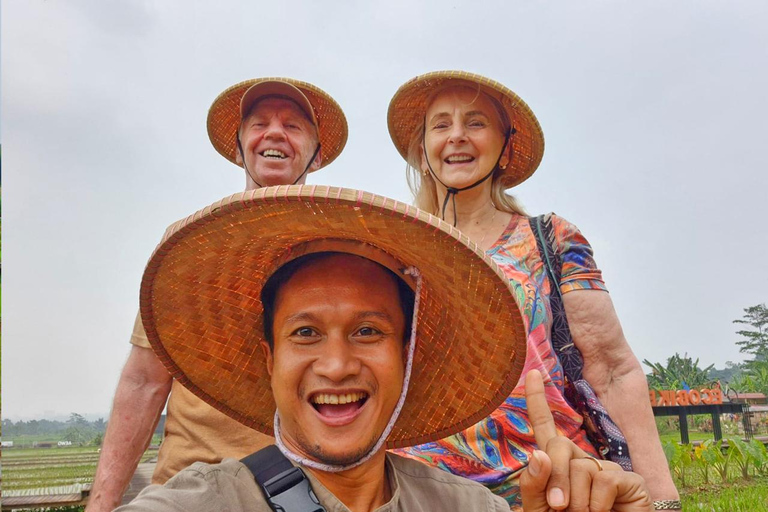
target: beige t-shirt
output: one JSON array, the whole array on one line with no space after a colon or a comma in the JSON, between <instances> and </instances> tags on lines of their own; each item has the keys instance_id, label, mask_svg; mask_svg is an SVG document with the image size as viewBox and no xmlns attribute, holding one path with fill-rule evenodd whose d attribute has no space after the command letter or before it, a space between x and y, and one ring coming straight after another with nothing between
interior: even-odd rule
<instances>
[{"instance_id":1,"label":"beige t-shirt","mask_svg":"<svg viewBox=\"0 0 768 512\"><path fill-rule=\"evenodd\" d=\"M248 468L237 460L228 459L217 465L197 463L179 473L163 486L152 485L146 488L130 503L115 510L122 512L168 512L172 511L187 512L225 511L232 512L272 512ZM494 495L485 487L475 482L391 453L387 453L386 473L393 493L390 501L378 508L376 512L456 511L461 512L509 512L509 507L504 499ZM311 472L305 470L315 494L328 512L349 512L348 508L316 479Z\"/></svg>"},{"instance_id":2,"label":"beige t-shirt","mask_svg":"<svg viewBox=\"0 0 768 512\"><path fill-rule=\"evenodd\" d=\"M164 437L158 456L158 462L151 482L161 485L178 472L197 461L216 463L227 457L240 459L274 442L273 438L243 425L207 404L174 380L168 403ZM137 316L130 342L137 346L151 349L139 314Z\"/></svg>"}]
</instances>

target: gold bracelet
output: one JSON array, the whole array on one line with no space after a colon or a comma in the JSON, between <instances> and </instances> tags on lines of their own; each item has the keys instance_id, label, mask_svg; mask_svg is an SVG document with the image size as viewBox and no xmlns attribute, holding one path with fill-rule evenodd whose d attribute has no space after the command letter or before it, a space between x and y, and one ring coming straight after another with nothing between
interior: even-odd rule
<instances>
[{"instance_id":1,"label":"gold bracelet","mask_svg":"<svg viewBox=\"0 0 768 512\"><path fill-rule=\"evenodd\" d=\"M653 502L653 506L655 510L682 510L682 504L680 500L657 500Z\"/></svg>"}]
</instances>

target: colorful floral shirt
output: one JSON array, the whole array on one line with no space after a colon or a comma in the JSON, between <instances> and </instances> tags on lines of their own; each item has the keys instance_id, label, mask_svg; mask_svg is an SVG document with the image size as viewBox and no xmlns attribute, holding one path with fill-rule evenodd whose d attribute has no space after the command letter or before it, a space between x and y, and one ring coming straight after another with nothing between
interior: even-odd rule
<instances>
[{"instance_id":1,"label":"colorful floral shirt","mask_svg":"<svg viewBox=\"0 0 768 512\"><path fill-rule=\"evenodd\" d=\"M437 442L396 450L398 454L412 458L482 483L507 500L514 511L520 508L519 477L536 445L526 409L523 378L512 393L502 405L487 418L469 429ZM589 443L581 427L582 417L573 410L563 397L563 371L550 342L551 314L549 303L550 286L546 271L527 217L513 215L509 225L501 237L487 252L505 273L513 286L528 334L526 359L523 377L530 369L539 369L545 377L547 396L559 433L569 438L584 450L595 455L595 450ZM577 228L563 219L552 214L552 223L556 240L556 249L562 259L562 273L560 287L562 293L588 289L607 291L594 261L590 245Z\"/></svg>"}]
</instances>

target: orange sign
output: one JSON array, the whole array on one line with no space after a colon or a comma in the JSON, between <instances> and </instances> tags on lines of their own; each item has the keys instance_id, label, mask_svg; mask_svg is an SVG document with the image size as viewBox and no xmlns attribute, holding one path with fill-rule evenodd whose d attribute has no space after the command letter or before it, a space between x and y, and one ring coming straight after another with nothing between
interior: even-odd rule
<instances>
[{"instance_id":1,"label":"orange sign","mask_svg":"<svg viewBox=\"0 0 768 512\"><path fill-rule=\"evenodd\" d=\"M649 393L650 402L652 406L673 406L706 405L723 404L722 392L720 389L680 390L655 390L651 389Z\"/></svg>"}]
</instances>

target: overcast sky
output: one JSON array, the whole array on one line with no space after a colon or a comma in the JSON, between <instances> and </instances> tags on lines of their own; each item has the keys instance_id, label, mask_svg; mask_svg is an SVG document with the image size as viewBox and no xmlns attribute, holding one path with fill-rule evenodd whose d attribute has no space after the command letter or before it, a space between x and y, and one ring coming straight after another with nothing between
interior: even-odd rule
<instances>
[{"instance_id":1,"label":"overcast sky","mask_svg":"<svg viewBox=\"0 0 768 512\"><path fill-rule=\"evenodd\" d=\"M768 301L766 269L768 86L768 4L764 1L566 1L400 0L361 2L330 0L301 2L5 0L1 1L3 209L2 413L12 419L73 412L106 415L128 347L143 266L168 224L244 187L243 171L218 155L209 143L204 125L209 105L222 89L242 80L262 76L289 76L316 84L336 98L347 114L351 134L345 152L329 168L311 175L308 182L360 188L410 202L402 161L386 133L386 108L397 87L415 75L442 69L463 69L491 77L513 89L533 108L544 130L547 145L541 167L530 180L513 190L532 215L553 210L579 226L592 244L628 339L639 359L662 361L676 352L700 357L702 365L742 360L733 323L747 306Z\"/></svg>"}]
</instances>

